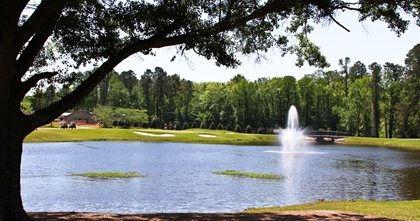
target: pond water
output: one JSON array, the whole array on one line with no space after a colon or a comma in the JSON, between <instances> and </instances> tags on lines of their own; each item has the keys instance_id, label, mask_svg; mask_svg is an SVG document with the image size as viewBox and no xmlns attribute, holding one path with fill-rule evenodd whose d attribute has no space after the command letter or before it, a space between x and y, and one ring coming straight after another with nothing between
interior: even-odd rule
<instances>
[{"instance_id":1,"label":"pond water","mask_svg":"<svg viewBox=\"0 0 420 221\"><path fill-rule=\"evenodd\" d=\"M403 200L420 199L420 153L368 147L349 147L340 145L312 146L300 151L290 152L282 152L280 147L270 146L240 146L172 143L122 142L70 142L66 143L24 143L21 178L23 203L26 211L75 211L117 213L174 212L236 212L252 207L282 206L316 201L320 199L333 200L361 199L370 200ZM142 178L116 179L100 179L68 176L75 173L100 172L105 171L127 172L135 171L148 176ZM212 174L216 171L223 171L229 169L245 172L277 174L285 176L285 179L275 180L243 178Z\"/></svg>"}]
</instances>

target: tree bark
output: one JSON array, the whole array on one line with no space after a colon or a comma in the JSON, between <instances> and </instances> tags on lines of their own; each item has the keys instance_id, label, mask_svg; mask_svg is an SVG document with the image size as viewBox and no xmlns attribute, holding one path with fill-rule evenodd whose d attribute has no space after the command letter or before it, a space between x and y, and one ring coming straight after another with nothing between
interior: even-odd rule
<instances>
[{"instance_id":1,"label":"tree bark","mask_svg":"<svg viewBox=\"0 0 420 221\"><path fill-rule=\"evenodd\" d=\"M23 133L18 131L19 126L13 126L14 128L6 124L1 124L0 129L1 133L0 138L0 221L29 220L29 219L23 207L21 196L20 175L20 171L22 151ZM9 114L7 118L16 120L15 116ZM9 122L13 120L8 120Z\"/></svg>"}]
</instances>

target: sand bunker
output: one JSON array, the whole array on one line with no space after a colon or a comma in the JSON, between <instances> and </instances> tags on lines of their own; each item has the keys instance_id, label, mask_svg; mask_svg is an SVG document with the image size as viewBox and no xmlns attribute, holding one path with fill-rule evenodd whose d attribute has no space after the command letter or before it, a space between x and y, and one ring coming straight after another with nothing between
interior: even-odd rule
<instances>
[{"instance_id":1,"label":"sand bunker","mask_svg":"<svg viewBox=\"0 0 420 221\"><path fill-rule=\"evenodd\" d=\"M199 134L200 137L208 137L213 138L217 136L205 134Z\"/></svg>"},{"instance_id":2,"label":"sand bunker","mask_svg":"<svg viewBox=\"0 0 420 221\"><path fill-rule=\"evenodd\" d=\"M154 134L142 132L133 132L140 135L153 136L169 137L176 136L173 134Z\"/></svg>"}]
</instances>

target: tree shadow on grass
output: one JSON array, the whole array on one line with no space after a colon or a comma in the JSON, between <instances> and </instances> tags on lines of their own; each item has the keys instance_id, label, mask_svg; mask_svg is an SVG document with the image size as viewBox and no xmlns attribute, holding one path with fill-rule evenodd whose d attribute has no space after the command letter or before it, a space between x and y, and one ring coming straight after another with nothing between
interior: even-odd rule
<instances>
[{"instance_id":1,"label":"tree shadow on grass","mask_svg":"<svg viewBox=\"0 0 420 221\"><path fill-rule=\"evenodd\" d=\"M95 213L57 212L47 212L27 213L34 221L112 221L120 220L141 221L145 220L162 221L184 220L195 221L218 221L227 220L231 221L238 220L253 221L257 220L272 221L296 221L341 220L354 220L385 221L398 221L395 219L384 218L378 217L374 217L360 214L341 212L319 211L293 211L295 212L269 213L156 213L134 214L117 214Z\"/></svg>"}]
</instances>

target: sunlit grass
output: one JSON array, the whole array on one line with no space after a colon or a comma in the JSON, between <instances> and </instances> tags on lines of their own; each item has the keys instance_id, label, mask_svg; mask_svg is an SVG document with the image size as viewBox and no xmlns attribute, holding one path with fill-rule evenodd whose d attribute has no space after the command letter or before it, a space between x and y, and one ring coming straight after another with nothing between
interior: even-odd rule
<instances>
[{"instance_id":1,"label":"sunlit grass","mask_svg":"<svg viewBox=\"0 0 420 221\"><path fill-rule=\"evenodd\" d=\"M252 213L274 212L289 211L317 210L343 211L371 215L379 217L385 217L393 219L411 221L420 220L420 200L406 201L397 201L389 202L375 201L353 200L349 200L345 201L323 201L311 203L296 205L281 207L259 208L253 208L245 210L245 212Z\"/></svg>"},{"instance_id":2,"label":"sunlit grass","mask_svg":"<svg viewBox=\"0 0 420 221\"><path fill-rule=\"evenodd\" d=\"M213 172L213 174L224 175L234 176L241 177L245 177L263 179L282 179L285 177L273 174L263 174L257 173L241 172L234 170L227 170L223 171Z\"/></svg>"},{"instance_id":3,"label":"sunlit grass","mask_svg":"<svg viewBox=\"0 0 420 221\"><path fill-rule=\"evenodd\" d=\"M24 142L59 142L92 141L96 141L100 140L111 141L135 141L158 142L176 142L197 143L220 144L247 145L278 145L278 135L260 134L254 134L238 133L229 131L221 130L196 129L180 130L144 129L124 129L110 128L88 127L87 128L79 127L76 129L42 128L34 131L25 138ZM161 135L170 134L175 136L150 136L137 134L133 132L143 132L148 134ZM199 135L211 135L211 137L201 136Z\"/></svg>"},{"instance_id":4,"label":"sunlit grass","mask_svg":"<svg viewBox=\"0 0 420 221\"><path fill-rule=\"evenodd\" d=\"M400 149L409 150L420 150L420 139L400 138L391 138L393 139L385 138L376 138L356 137L350 137L343 139L342 143L344 144L353 145L374 146L379 147L387 147Z\"/></svg>"},{"instance_id":5,"label":"sunlit grass","mask_svg":"<svg viewBox=\"0 0 420 221\"><path fill-rule=\"evenodd\" d=\"M94 178L134 178L145 177L145 175L143 175L137 172L124 172L126 173L120 172L89 172L85 173L82 173L72 174L69 176L78 176Z\"/></svg>"}]
</instances>

